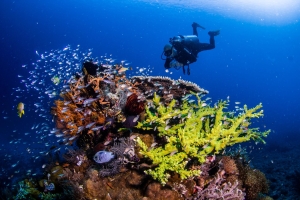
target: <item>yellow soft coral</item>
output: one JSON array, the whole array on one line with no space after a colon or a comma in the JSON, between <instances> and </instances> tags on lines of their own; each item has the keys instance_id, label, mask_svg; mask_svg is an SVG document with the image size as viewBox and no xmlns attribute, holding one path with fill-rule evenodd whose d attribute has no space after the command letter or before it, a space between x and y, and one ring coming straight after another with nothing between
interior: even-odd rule
<instances>
[{"instance_id":1,"label":"yellow soft coral","mask_svg":"<svg viewBox=\"0 0 300 200\"><path fill-rule=\"evenodd\" d=\"M142 140L138 138L137 142L141 148L141 154L151 159L153 163L159 167L145 172L151 175L156 179L165 184L168 177L166 171L172 171L177 172L183 180L188 177L199 173L199 171L194 171L186 169L187 160L196 158L200 163L204 162L207 155L213 154L217 154L228 146L234 145L234 144L248 141L252 139L256 141L265 142L262 138L267 136L270 131L259 132L257 128L249 128L251 118L257 118L263 116L263 110L258 111L262 107L262 103L251 109L247 109L245 104L244 111L237 116L231 113L222 111L226 108L228 101L220 101L213 107L208 106L202 101L198 95L194 94L198 100L198 104L191 104L184 100L180 105L176 105L176 101L172 100L168 106L164 106L157 95L154 96L152 108L146 107L146 117L144 121L138 123L137 128L158 130L160 136L166 137L168 143L163 146L150 149L144 144Z\"/></svg>"}]
</instances>

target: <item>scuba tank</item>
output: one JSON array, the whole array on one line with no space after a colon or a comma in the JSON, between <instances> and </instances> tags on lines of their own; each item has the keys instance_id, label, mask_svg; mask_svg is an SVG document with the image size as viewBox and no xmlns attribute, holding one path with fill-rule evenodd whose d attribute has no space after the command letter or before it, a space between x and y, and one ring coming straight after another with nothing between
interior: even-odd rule
<instances>
[{"instance_id":1,"label":"scuba tank","mask_svg":"<svg viewBox=\"0 0 300 200\"><path fill-rule=\"evenodd\" d=\"M187 47L189 50L194 44L199 43L199 40L197 36L195 35L179 35L177 36L176 36L170 39L170 43L176 48L177 48L181 49L179 48Z\"/></svg>"}]
</instances>

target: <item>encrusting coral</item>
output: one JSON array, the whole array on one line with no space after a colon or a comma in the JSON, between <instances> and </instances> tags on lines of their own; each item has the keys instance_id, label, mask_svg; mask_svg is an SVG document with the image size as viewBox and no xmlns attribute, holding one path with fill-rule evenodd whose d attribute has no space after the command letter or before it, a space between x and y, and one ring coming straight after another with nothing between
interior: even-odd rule
<instances>
[{"instance_id":1,"label":"encrusting coral","mask_svg":"<svg viewBox=\"0 0 300 200\"><path fill-rule=\"evenodd\" d=\"M257 199L260 194L267 194L269 190L268 182L264 174L260 171L256 169L252 169L248 166L239 165L240 170L240 177L243 183L244 183L243 188L244 186L246 193L247 191L247 200L253 200Z\"/></svg>"},{"instance_id":2,"label":"encrusting coral","mask_svg":"<svg viewBox=\"0 0 300 200\"><path fill-rule=\"evenodd\" d=\"M243 112L236 116L231 113L222 111L226 108L228 101L220 101L215 105L211 107L201 100L197 94L191 92L197 98L198 104L192 104L185 100L180 104L176 104L176 100L172 100L167 106L161 103L159 95L154 95L153 102L151 105L146 107L146 119L135 127L147 130L157 130L159 136L166 138L166 144L152 149L145 145L142 140L138 138L137 142L141 148L141 152L145 157L150 158L154 165L159 165L154 169L150 169L146 172L154 177L154 179L159 180L162 184L166 184L169 176L168 171L173 171L179 174L182 179L201 173L197 170L190 170L186 167L189 159L197 159L199 163L203 163L208 155L213 154L217 154L228 146L248 141L252 139L259 142L264 142L263 137L266 137L270 131L259 132L257 128L249 128L251 118L257 118L263 116L263 110L258 110L263 106L260 104L249 110L245 104Z\"/></svg>"}]
</instances>

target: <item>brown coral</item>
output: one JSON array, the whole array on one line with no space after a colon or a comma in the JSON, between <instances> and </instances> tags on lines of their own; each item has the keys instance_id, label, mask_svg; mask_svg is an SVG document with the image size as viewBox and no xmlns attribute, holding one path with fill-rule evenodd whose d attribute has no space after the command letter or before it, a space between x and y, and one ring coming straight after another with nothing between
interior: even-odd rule
<instances>
[{"instance_id":1,"label":"brown coral","mask_svg":"<svg viewBox=\"0 0 300 200\"><path fill-rule=\"evenodd\" d=\"M262 194L267 194L269 189L268 182L264 174L260 171L256 169L252 169L249 165L244 165L240 162L235 163L237 164L239 171L240 174L239 177L243 182L244 183L243 186L247 195L246 196L246 200L254 200L258 199L259 195Z\"/></svg>"},{"instance_id":2,"label":"brown coral","mask_svg":"<svg viewBox=\"0 0 300 200\"><path fill-rule=\"evenodd\" d=\"M222 166L226 173L227 174L229 175L238 174L238 169L236 165L235 160L231 158L228 156L223 156L221 160L221 162Z\"/></svg>"},{"instance_id":3,"label":"brown coral","mask_svg":"<svg viewBox=\"0 0 300 200\"><path fill-rule=\"evenodd\" d=\"M146 196L150 199L163 200L169 199L167 200L176 200L183 199L183 198L179 196L179 195L176 191L166 188L168 187L163 187L160 183L156 182L152 182L147 186L146 193L145 192Z\"/></svg>"},{"instance_id":4,"label":"brown coral","mask_svg":"<svg viewBox=\"0 0 300 200\"><path fill-rule=\"evenodd\" d=\"M85 193L85 195L90 199L94 199L96 198L103 199L105 198L105 194L107 194L107 190L104 188L106 188L103 181L93 181L90 179L88 179L85 183L83 189L84 187Z\"/></svg>"},{"instance_id":5,"label":"brown coral","mask_svg":"<svg viewBox=\"0 0 300 200\"><path fill-rule=\"evenodd\" d=\"M249 200L253 200L257 199L259 194L262 193L268 193L269 188L268 185L267 180L264 174L258 170L256 170L250 169L252 170L248 170L244 184L245 188L246 186L247 199Z\"/></svg>"},{"instance_id":6,"label":"brown coral","mask_svg":"<svg viewBox=\"0 0 300 200\"><path fill-rule=\"evenodd\" d=\"M127 99L126 105L125 106L125 110L126 114L131 115L137 115L141 113L145 110L145 106L144 102L139 100L137 94L134 93L130 95Z\"/></svg>"}]
</instances>

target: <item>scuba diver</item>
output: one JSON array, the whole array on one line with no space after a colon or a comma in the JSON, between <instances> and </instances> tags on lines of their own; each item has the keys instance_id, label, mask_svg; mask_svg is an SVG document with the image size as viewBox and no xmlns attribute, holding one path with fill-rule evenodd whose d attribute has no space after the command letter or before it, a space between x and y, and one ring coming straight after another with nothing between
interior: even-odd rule
<instances>
[{"instance_id":1,"label":"scuba diver","mask_svg":"<svg viewBox=\"0 0 300 200\"><path fill-rule=\"evenodd\" d=\"M164 50L161 57L165 61L164 68L168 69L173 67L178 70L182 67L184 75L185 73L185 66L187 66L187 74L190 75L189 64L196 62L198 53L205 50L210 50L215 48L215 42L214 37L220 34L220 30L212 31L207 32L210 36L210 43L203 43L199 42L197 28L206 29L197 23L193 22L192 26L193 28L193 35L179 35L169 39L170 44L166 44L164 47ZM165 59L162 57L163 53L166 57Z\"/></svg>"}]
</instances>

